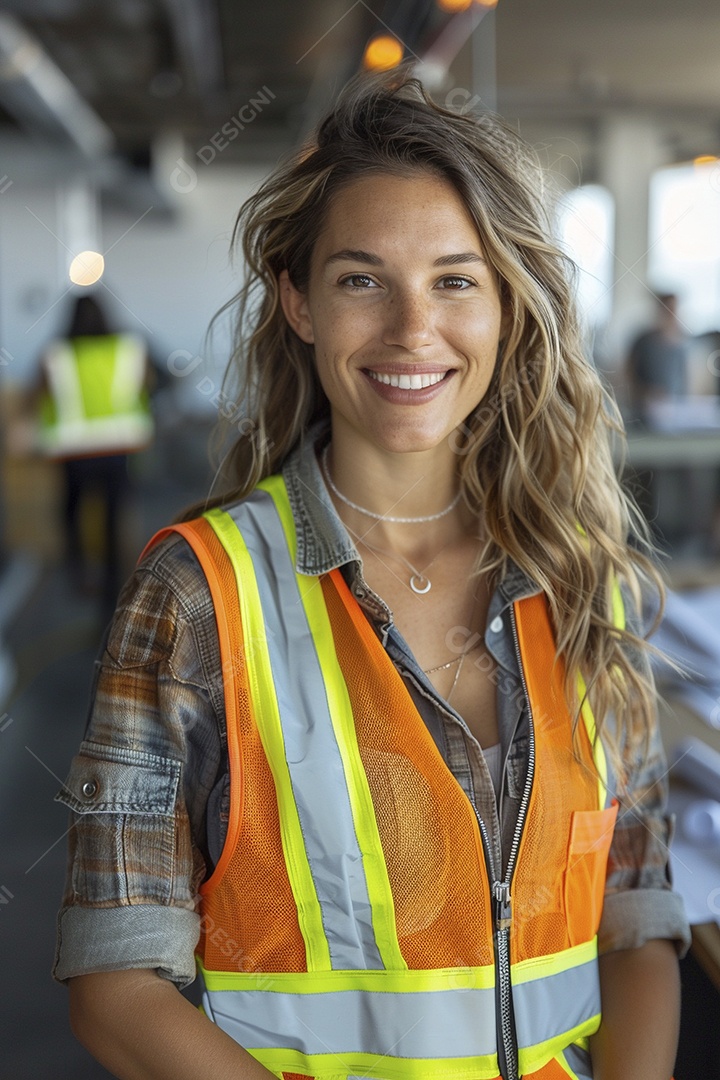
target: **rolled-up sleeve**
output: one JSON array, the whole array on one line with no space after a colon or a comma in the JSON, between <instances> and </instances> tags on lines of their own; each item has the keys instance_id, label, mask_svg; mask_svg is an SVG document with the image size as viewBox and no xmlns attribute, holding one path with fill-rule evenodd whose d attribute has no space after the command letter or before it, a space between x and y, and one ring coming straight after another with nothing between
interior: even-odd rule
<instances>
[{"instance_id":1,"label":"rolled-up sleeve","mask_svg":"<svg viewBox=\"0 0 720 1080\"><path fill-rule=\"evenodd\" d=\"M670 872L669 853L674 824L667 812L668 768L659 729L655 722L644 746L636 749L626 764L626 781L614 793L620 802L618 817L609 856L604 907L599 933L600 952L637 947L654 938L665 938L675 941L679 954L683 955L689 946L690 932L682 899L673 889ZM635 662L652 679L646 653L635 656ZM626 596L626 610L632 609Z\"/></svg>"},{"instance_id":2,"label":"rolled-up sleeve","mask_svg":"<svg viewBox=\"0 0 720 1080\"><path fill-rule=\"evenodd\" d=\"M217 638L211 600L200 568L185 541L175 536L158 544L124 589L97 669L86 735L57 799L71 810L66 887L59 919L54 977L61 980L92 972L150 966L182 987L195 977L194 949L199 935L198 888L206 874L205 816L208 797L218 777L223 755L222 685L213 674L212 657L217 654Z\"/></svg>"},{"instance_id":3,"label":"rolled-up sleeve","mask_svg":"<svg viewBox=\"0 0 720 1080\"><path fill-rule=\"evenodd\" d=\"M647 751L624 792L618 792L620 807L609 856L604 907L599 933L600 952L637 947L654 938L674 939L681 956L689 947L690 933L682 899L672 888L669 864L669 848L672 840L673 822L666 812L667 790L667 767L659 733L654 730Z\"/></svg>"}]
</instances>

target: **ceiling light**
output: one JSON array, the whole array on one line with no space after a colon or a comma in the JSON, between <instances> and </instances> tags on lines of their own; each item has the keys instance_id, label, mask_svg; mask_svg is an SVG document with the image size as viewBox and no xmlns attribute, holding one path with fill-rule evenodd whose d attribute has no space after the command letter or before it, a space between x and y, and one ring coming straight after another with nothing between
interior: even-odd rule
<instances>
[{"instance_id":1,"label":"ceiling light","mask_svg":"<svg viewBox=\"0 0 720 1080\"><path fill-rule=\"evenodd\" d=\"M82 252L73 258L69 270L69 277L73 284L86 287L93 285L101 278L104 272L105 264L104 258L100 253L88 250Z\"/></svg>"},{"instance_id":2,"label":"ceiling light","mask_svg":"<svg viewBox=\"0 0 720 1080\"><path fill-rule=\"evenodd\" d=\"M379 71L391 69L396 66L402 61L404 52L403 47L397 38L389 35L378 35L370 41L366 47L363 59L364 66L369 69Z\"/></svg>"},{"instance_id":3,"label":"ceiling light","mask_svg":"<svg viewBox=\"0 0 720 1080\"><path fill-rule=\"evenodd\" d=\"M457 12L466 10L472 6L473 0L437 0L438 7L443 10L449 12Z\"/></svg>"}]
</instances>

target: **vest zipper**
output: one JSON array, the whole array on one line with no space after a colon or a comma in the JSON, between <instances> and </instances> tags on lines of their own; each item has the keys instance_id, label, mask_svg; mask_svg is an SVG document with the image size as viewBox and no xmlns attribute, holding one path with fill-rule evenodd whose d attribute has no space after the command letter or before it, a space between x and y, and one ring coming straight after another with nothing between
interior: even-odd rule
<instances>
[{"instance_id":1,"label":"vest zipper","mask_svg":"<svg viewBox=\"0 0 720 1080\"><path fill-rule=\"evenodd\" d=\"M486 825L476 807L473 807L485 849L487 866L491 880L496 950L496 1019L499 1066L503 1080L519 1080L517 1043L513 1013L509 939L512 916L510 888L530 799L534 776L535 758L535 743L532 710L523 668L513 604L510 609L513 638L523 692L529 716L528 768L504 879L500 882ZM423 696L428 696L411 673L411 678Z\"/></svg>"},{"instance_id":2,"label":"vest zipper","mask_svg":"<svg viewBox=\"0 0 720 1080\"><path fill-rule=\"evenodd\" d=\"M511 895L511 886L533 785L535 762L535 745L533 716L522 663L514 606L511 609L511 626L522 686L528 710L529 722L528 769L505 874L503 882L496 879L492 887L496 943L498 1052L501 1075L506 1080L519 1080L517 1042L512 1004L512 989L510 965L510 934L512 918ZM485 838L484 826L481 822L481 829Z\"/></svg>"},{"instance_id":3,"label":"vest zipper","mask_svg":"<svg viewBox=\"0 0 720 1080\"><path fill-rule=\"evenodd\" d=\"M496 994L496 1026L500 1074L504 1080L519 1080L517 1068L517 1054L512 1006L509 951L509 929L511 914L509 883L499 881L485 823L476 808L475 813L481 833L489 873L492 881L491 892L495 938Z\"/></svg>"}]
</instances>

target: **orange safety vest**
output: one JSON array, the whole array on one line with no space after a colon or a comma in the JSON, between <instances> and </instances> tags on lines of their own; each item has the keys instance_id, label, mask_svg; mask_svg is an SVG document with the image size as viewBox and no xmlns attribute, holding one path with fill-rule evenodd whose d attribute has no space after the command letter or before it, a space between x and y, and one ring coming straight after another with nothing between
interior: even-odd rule
<instances>
[{"instance_id":1,"label":"orange safety vest","mask_svg":"<svg viewBox=\"0 0 720 1080\"><path fill-rule=\"evenodd\" d=\"M205 984L205 1011L276 1076L392 1080L485 1080L521 1076L544 1080L588 1077L586 1040L600 1025L597 935L603 902L607 858L617 812L604 785L604 755L587 705L575 735L564 691L565 668L556 652L546 599L540 594L514 603L513 619L531 717L531 749L527 783L507 872L493 865L486 828L443 760L399 675L338 570L312 578L295 573L295 528L283 479L264 480L248 500L173 528L189 541L204 569L214 601L224 680L231 790L226 846L211 878L203 884L198 964Z\"/></svg>"}]
</instances>

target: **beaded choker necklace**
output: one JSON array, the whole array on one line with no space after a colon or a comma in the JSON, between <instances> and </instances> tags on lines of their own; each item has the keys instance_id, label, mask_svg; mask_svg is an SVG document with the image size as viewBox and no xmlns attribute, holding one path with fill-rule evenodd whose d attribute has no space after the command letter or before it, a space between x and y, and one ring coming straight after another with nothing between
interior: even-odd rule
<instances>
[{"instance_id":1,"label":"beaded choker necklace","mask_svg":"<svg viewBox=\"0 0 720 1080\"><path fill-rule=\"evenodd\" d=\"M447 515L459 504L461 496L460 490L450 504L443 510L435 514L416 517L402 517L379 514L362 507L353 502L338 490L330 475L327 459L329 447L328 443L322 453L322 463L324 476L333 493L346 505L360 513L371 518L391 523L413 524L431 522L442 518Z\"/></svg>"}]
</instances>

